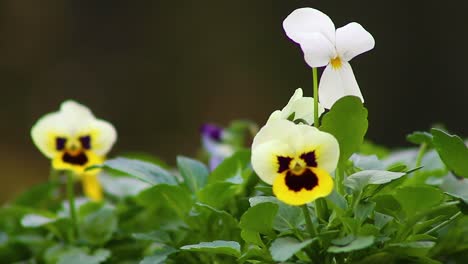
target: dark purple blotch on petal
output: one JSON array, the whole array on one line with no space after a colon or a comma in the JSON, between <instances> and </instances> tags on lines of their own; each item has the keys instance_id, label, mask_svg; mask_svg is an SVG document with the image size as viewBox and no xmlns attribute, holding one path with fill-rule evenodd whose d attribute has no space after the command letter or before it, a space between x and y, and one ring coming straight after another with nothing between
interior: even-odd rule
<instances>
[{"instance_id":1,"label":"dark purple blotch on petal","mask_svg":"<svg viewBox=\"0 0 468 264\"><path fill-rule=\"evenodd\" d=\"M56 150L59 151L63 150L65 147L65 146L67 139L62 137L56 137Z\"/></svg>"},{"instance_id":2,"label":"dark purple blotch on petal","mask_svg":"<svg viewBox=\"0 0 468 264\"><path fill-rule=\"evenodd\" d=\"M316 158L315 151L310 152L306 153L305 153L300 156L301 159L304 160L308 167L317 167L317 163Z\"/></svg>"},{"instance_id":3,"label":"dark purple blotch on petal","mask_svg":"<svg viewBox=\"0 0 468 264\"><path fill-rule=\"evenodd\" d=\"M289 169L289 166L293 158L289 157L278 156L277 158L279 166L278 171L278 173L281 173Z\"/></svg>"},{"instance_id":4,"label":"dark purple blotch on petal","mask_svg":"<svg viewBox=\"0 0 468 264\"><path fill-rule=\"evenodd\" d=\"M91 149L91 137L89 136L83 136L79 138L80 142L82 146L82 148L86 149L87 150Z\"/></svg>"},{"instance_id":5,"label":"dark purple blotch on petal","mask_svg":"<svg viewBox=\"0 0 468 264\"><path fill-rule=\"evenodd\" d=\"M313 171L309 169L305 169L299 176L295 174L290 171L287 172L285 179L285 183L288 188L289 189L295 192L300 192L303 188L309 191L311 190L318 185L318 178L316 174L312 172Z\"/></svg>"}]
</instances>

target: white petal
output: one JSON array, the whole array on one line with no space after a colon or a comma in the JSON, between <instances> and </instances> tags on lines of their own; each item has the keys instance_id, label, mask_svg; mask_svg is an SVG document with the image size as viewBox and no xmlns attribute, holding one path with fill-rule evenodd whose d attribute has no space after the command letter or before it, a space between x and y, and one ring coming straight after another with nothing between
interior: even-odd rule
<instances>
[{"instance_id":1,"label":"white petal","mask_svg":"<svg viewBox=\"0 0 468 264\"><path fill-rule=\"evenodd\" d=\"M339 55L343 60L348 61L360 54L373 49L375 45L375 41L372 35L367 31L358 23L352 22L336 30L336 47Z\"/></svg>"},{"instance_id":2,"label":"white petal","mask_svg":"<svg viewBox=\"0 0 468 264\"><path fill-rule=\"evenodd\" d=\"M282 156L284 157L288 156L292 157L294 156L294 152L289 145L281 141L277 140L272 140L261 144L252 149L252 155L251 160L252 166L254 170L261 179L265 182L271 185L274 181L278 174L279 165L278 160L278 156Z\"/></svg>"},{"instance_id":3,"label":"white petal","mask_svg":"<svg viewBox=\"0 0 468 264\"><path fill-rule=\"evenodd\" d=\"M262 127L253 140L252 147L252 152L259 145L273 140L283 142L288 145L289 145L294 149L299 148L302 144L302 138L299 133L300 133L296 126L293 122L283 119L279 119L277 120L272 120L272 122L268 122L264 127Z\"/></svg>"},{"instance_id":4,"label":"white petal","mask_svg":"<svg viewBox=\"0 0 468 264\"><path fill-rule=\"evenodd\" d=\"M315 32L322 33L333 45L335 42L335 27L331 19L325 14L318 10L311 8L301 8L293 11L283 22L283 27L288 37L297 43L301 43L304 37L311 33Z\"/></svg>"},{"instance_id":5,"label":"white petal","mask_svg":"<svg viewBox=\"0 0 468 264\"><path fill-rule=\"evenodd\" d=\"M316 155L317 159L317 167L325 170L329 173L332 173L336 168L338 162L339 156L339 145L337 141L334 136L328 133L321 131L317 129L310 129L310 126L303 125L299 125L298 128L304 138L304 149L315 150Z\"/></svg>"},{"instance_id":6,"label":"white petal","mask_svg":"<svg viewBox=\"0 0 468 264\"><path fill-rule=\"evenodd\" d=\"M341 98L348 95L352 95L358 97L364 102L362 95L356 80L352 69L350 64L343 60L340 68L336 69L329 65L326 67L321 77L319 85L319 98L320 102L325 109L330 109L335 102Z\"/></svg>"},{"instance_id":7,"label":"white petal","mask_svg":"<svg viewBox=\"0 0 468 264\"><path fill-rule=\"evenodd\" d=\"M103 156L107 154L110 150L114 144L117 138L117 134L116 130L113 125L108 122L103 120L96 119L91 122L84 128L83 128L81 133L87 134L91 134L91 147L92 151L99 155Z\"/></svg>"},{"instance_id":8,"label":"white petal","mask_svg":"<svg viewBox=\"0 0 468 264\"><path fill-rule=\"evenodd\" d=\"M335 47L324 35L320 33L315 32L305 35L300 44L301 47L304 54L304 58L307 64L312 68L317 67L321 67L325 66L329 63L331 59L336 58L337 54Z\"/></svg>"},{"instance_id":9,"label":"white petal","mask_svg":"<svg viewBox=\"0 0 468 264\"><path fill-rule=\"evenodd\" d=\"M292 107L292 110L295 114L295 120L302 119L306 121L310 125L314 123L314 99L311 97L304 97L295 101ZM324 112L324 108L319 104L318 113L319 111L318 116L319 116Z\"/></svg>"},{"instance_id":10,"label":"white petal","mask_svg":"<svg viewBox=\"0 0 468 264\"><path fill-rule=\"evenodd\" d=\"M49 158L53 158L57 152L56 149L56 137L54 136L61 134L59 131L61 130L60 126L60 122L62 119L58 112L54 112L46 115L39 119L36 123L31 130L31 136L34 143L37 147L45 156Z\"/></svg>"}]
</instances>

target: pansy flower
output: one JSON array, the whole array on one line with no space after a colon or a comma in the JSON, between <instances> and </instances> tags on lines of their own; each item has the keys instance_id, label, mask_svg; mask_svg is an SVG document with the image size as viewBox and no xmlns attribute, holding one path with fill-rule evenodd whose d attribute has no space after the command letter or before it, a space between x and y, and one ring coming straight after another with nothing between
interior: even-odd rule
<instances>
[{"instance_id":1,"label":"pansy flower","mask_svg":"<svg viewBox=\"0 0 468 264\"><path fill-rule=\"evenodd\" d=\"M290 99L286 106L281 110L277 110L271 114L267 122L280 119L285 119L296 122L300 121L301 122L311 125L314 123L314 108L312 107L314 104L314 98L310 97L303 97L303 90L300 88L298 88ZM320 104L318 113L319 117L324 111L324 109Z\"/></svg>"},{"instance_id":2,"label":"pansy flower","mask_svg":"<svg viewBox=\"0 0 468 264\"><path fill-rule=\"evenodd\" d=\"M339 146L337 140L330 134L321 131L314 127L308 125L298 124L282 119L278 119L267 123L259 132L255 137L252 146L252 156L251 160L253 168L260 178L265 182L273 186L273 192L278 199L288 204L295 205L300 205L308 203L318 198L326 196L330 194L333 188L333 180L330 175L336 168L339 156Z\"/></svg>"},{"instance_id":3,"label":"pansy flower","mask_svg":"<svg viewBox=\"0 0 468 264\"><path fill-rule=\"evenodd\" d=\"M335 30L334 22L325 14L313 8L301 8L292 12L283 22L283 27L288 37L301 46L305 60L310 67L326 67L321 77L319 87L319 99L321 104L328 109L340 98L349 95L353 95L360 98L364 101L349 61L356 56L372 49L375 45L375 41L371 34L364 29L360 24L353 22Z\"/></svg>"},{"instance_id":4,"label":"pansy flower","mask_svg":"<svg viewBox=\"0 0 468 264\"><path fill-rule=\"evenodd\" d=\"M207 151L210 157L209 164L210 169L213 170L226 158L230 156L234 153L235 149L234 147L224 142L228 134L228 132L223 128L219 126L212 124L204 124L200 129L203 148Z\"/></svg>"},{"instance_id":5,"label":"pansy flower","mask_svg":"<svg viewBox=\"0 0 468 264\"><path fill-rule=\"evenodd\" d=\"M97 178L98 170L84 171L88 167L103 163L106 155L110 150L116 140L117 136L115 128L108 122L95 118L91 111L86 107L73 101L65 101L61 106L59 111L47 114L38 120L31 130L31 134L33 141L37 147L47 158L51 159L53 168L57 170L68 170L74 172L82 181L85 194L90 198L94 200L100 200L102 197L101 187Z\"/></svg>"}]
</instances>

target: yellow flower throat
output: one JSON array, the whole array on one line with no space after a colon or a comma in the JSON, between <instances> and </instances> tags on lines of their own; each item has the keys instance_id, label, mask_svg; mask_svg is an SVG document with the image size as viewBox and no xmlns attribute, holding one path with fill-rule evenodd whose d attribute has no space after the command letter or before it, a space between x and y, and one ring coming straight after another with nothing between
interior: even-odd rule
<instances>
[{"instance_id":1,"label":"yellow flower throat","mask_svg":"<svg viewBox=\"0 0 468 264\"><path fill-rule=\"evenodd\" d=\"M332 65L333 69L340 69L342 66L342 62L339 56L336 57L332 59L331 58L330 64Z\"/></svg>"}]
</instances>

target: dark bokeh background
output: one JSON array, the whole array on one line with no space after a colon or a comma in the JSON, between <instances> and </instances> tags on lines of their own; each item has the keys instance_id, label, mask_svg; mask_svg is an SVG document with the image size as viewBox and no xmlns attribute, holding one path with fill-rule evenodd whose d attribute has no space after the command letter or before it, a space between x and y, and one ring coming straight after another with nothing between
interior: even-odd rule
<instances>
[{"instance_id":1,"label":"dark bokeh background","mask_svg":"<svg viewBox=\"0 0 468 264\"><path fill-rule=\"evenodd\" d=\"M403 146L406 133L418 129L426 129L435 122L443 122L451 131L467 136L468 128L466 105L468 94L467 66L468 60L468 5L461 1L347 1L333 0L299 1L290 0L180 1L65 0L0 0L0 169L0 201L28 186L44 180L48 176L49 164L32 144L29 134L31 126L43 114L56 110L63 100L73 98L90 107L97 116L111 121L118 128L119 138L112 154L127 151L147 151L173 164L176 154L193 155L199 143L198 128L203 122L209 121L224 124L235 118L250 118L262 124L272 111L283 106L297 87L304 87L307 95L311 95L311 72L303 61L301 50L284 35L281 22L295 8L307 6L316 7L329 15L338 27L352 21L360 22L376 39L376 49L353 59L352 64L370 113L369 139L385 145Z\"/></svg>"}]
</instances>

